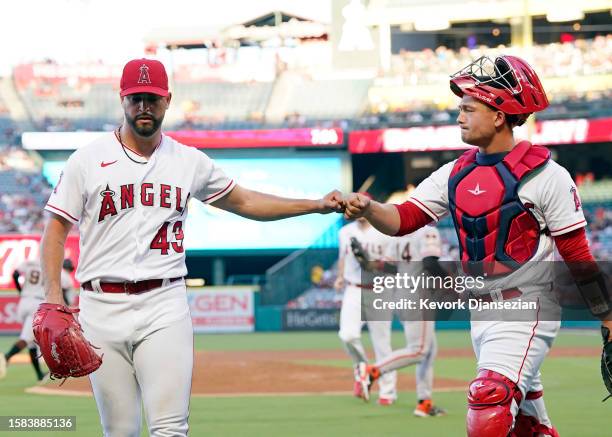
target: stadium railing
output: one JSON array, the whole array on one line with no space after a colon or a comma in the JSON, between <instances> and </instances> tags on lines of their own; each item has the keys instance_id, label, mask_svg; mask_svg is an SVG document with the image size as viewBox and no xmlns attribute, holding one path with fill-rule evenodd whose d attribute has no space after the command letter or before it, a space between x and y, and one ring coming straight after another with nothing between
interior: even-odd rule
<instances>
[{"instance_id":1,"label":"stadium railing","mask_svg":"<svg viewBox=\"0 0 612 437\"><path fill-rule=\"evenodd\" d=\"M296 251L268 269L266 273L266 282L261 295L261 305L281 305L298 296L311 286L311 271L316 265L326 269L330 268L338 259L338 232L344 223L341 218L322 234L310 247Z\"/></svg>"}]
</instances>

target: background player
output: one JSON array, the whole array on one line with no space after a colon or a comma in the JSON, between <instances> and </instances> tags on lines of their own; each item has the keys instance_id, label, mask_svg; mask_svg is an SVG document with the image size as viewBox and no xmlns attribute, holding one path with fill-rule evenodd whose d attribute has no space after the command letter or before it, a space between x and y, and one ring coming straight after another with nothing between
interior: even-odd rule
<instances>
[{"instance_id":1,"label":"background player","mask_svg":"<svg viewBox=\"0 0 612 437\"><path fill-rule=\"evenodd\" d=\"M38 357L39 355L38 349L34 341L34 337L32 329L32 318L38 307L45 300L40 263L38 260L27 260L18 267L13 273L14 284L20 295L19 303L17 309L18 318L22 326L22 330L20 334L19 339L6 354L0 356L0 378L6 375L6 367L11 358L27 347L32 365L35 371L38 381L42 381L46 374L41 370ZM70 260L66 259L63 265L63 269L61 275L61 288L64 295L68 295L72 289L72 280L69 273L72 272L65 267L71 268L72 264Z\"/></svg>"},{"instance_id":2,"label":"background player","mask_svg":"<svg viewBox=\"0 0 612 437\"><path fill-rule=\"evenodd\" d=\"M121 77L120 96L125 119L121 127L71 155L46 207L51 214L44 233L42 245L42 260L47 301L55 311L65 311L59 281L65 239L73 224L78 223L81 248L76 279L81 283L79 321L88 340L102 349L103 363L90 377L104 432L107 436L140 436L142 402L152 436L185 436L188 431L189 404L193 365L193 331L183 278L186 274L183 224L186 218L189 198L194 198L251 219L273 220L311 213L327 213L340 210L341 194L335 191L318 200L288 199L248 190L237 185L205 154L194 148L185 146L162 134L161 125L171 100L165 68L159 61L137 59L126 63Z\"/></svg>"},{"instance_id":3,"label":"background player","mask_svg":"<svg viewBox=\"0 0 612 437\"><path fill-rule=\"evenodd\" d=\"M344 226L339 233L339 250L338 275L335 285L336 290L344 292L340 316L340 323L339 336L346 350L353 362L355 380L353 394L369 401L369 382L365 379L367 358L361 339L362 327L367 323L375 355L377 361L384 359L391 353L391 321L362 321L361 294L372 290L372 284L364 282L363 267L352 249L358 243L372 261L390 259L390 251L394 243L392 239L378 231L364 219L358 219ZM379 394L378 403L382 405L390 405L394 403L397 397L396 388L396 372L389 372L379 379Z\"/></svg>"},{"instance_id":4,"label":"background player","mask_svg":"<svg viewBox=\"0 0 612 437\"><path fill-rule=\"evenodd\" d=\"M565 261L593 262L584 231L585 221L575 186L568 172L550 159L550 151L524 141L515 143L512 127L523 124L531 113L545 109L548 105L547 97L534 70L523 59L503 55L493 60L482 57L451 78L451 90L461 98L458 120L463 141L478 147L467 152L458 159L443 166L418 186L409 201L400 206L379 204L357 194L348 195L346 217L351 218L364 216L379 230L392 235L409 233L450 212L454 220L461 248L461 259L467 271L504 268L513 272L499 279L488 279L480 299L491 301L510 300L519 297L534 299L539 304L530 322L499 322L494 315L487 321L472 322L471 336L478 363L478 375L470 385L468 397L467 434L471 437L508 436L557 436L545 408L539 369L560 327L560 321L538 320L539 310L550 298L550 283L532 276L526 261L552 260L554 242ZM588 287L604 297L607 293L592 270L579 278L583 288ZM603 317L610 307L605 305L596 315ZM605 327L610 328L612 322L604 321ZM505 213L500 213L502 199ZM494 396L505 392L507 396Z\"/></svg>"},{"instance_id":5,"label":"background player","mask_svg":"<svg viewBox=\"0 0 612 437\"><path fill-rule=\"evenodd\" d=\"M398 369L416 364L415 372L417 404L413 412L414 416L423 417L446 415L446 411L433 403L432 399L434 368L434 363L437 352L437 344L435 332L435 321L423 315L420 320L414 320L412 311L409 317L401 318L406 342L405 348L395 350L383 360L379 360L374 364L368 366L365 378L369 378L372 383L385 375ZM446 276L438 261L442 253L441 239L438 229L432 226L426 226L410 234L396 239L397 254L394 259L401 260L398 267L399 273L417 277L425 273L436 276ZM363 379L365 375L359 375Z\"/></svg>"}]
</instances>

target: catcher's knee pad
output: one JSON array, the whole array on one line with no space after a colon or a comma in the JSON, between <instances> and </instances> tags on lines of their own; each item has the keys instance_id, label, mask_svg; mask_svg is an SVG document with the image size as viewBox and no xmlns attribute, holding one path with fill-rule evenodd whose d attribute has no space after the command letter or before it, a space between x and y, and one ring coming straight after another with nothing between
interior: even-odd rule
<instances>
[{"instance_id":1,"label":"catcher's knee pad","mask_svg":"<svg viewBox=\"0 0 612 437\"><path fill-rule=\"evenodd\" d=\"M554 427L548 427L542 424L534 417L525 415L520 410L516 417L514 429L513 429L509 437L527 437L540 436L559 437L558 433Z\"/></svg>"},{"instance_id":2,"label":"catcher's knee pad","mask_svg":"<svg viewBox=\"0 0 612 437\"><path fill-rule=\"evenodd\" d=\"M467 432L467 437L508 437L513 424L512 403L514 399L519 406L522 396L516 384L505 376L490 370L481 370L476 378L470 383L468 395Z\"/></svg>"}]
</instances>

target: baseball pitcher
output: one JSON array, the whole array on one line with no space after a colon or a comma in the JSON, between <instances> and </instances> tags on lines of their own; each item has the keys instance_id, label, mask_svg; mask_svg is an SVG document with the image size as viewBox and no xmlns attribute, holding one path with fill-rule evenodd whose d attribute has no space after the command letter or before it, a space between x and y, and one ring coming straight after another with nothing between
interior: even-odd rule
<instances>
[{"instance_id":1,"label":"baseball pitcher","mask_svg":"<svg viewBox=\"0 0 612 437\"><path fill-rule=\"evenodd\" d=\"M245 189L225 174L211 158L197 149L183 145L162 133L161 126L172 97L168 87L168 78L162 62L148 59L134 59L124 66L120 84L120 101L124 114L123 125L71 155L45 209L51 213L42 241L42 262L46 299L34 321L34 329L45 360L54 374L63 377L89 375L105 436L140 436L142 403L151 436L187 436L193 363L193 332L184 279L186 273L184 239L189 200L194 199L254 220L275 220L310 213L327 213L341 210L341 194L334 190L320 200L288 199ZM81 284L80 309L67 308L61 293L60 274L66 236L75 223L80 231L80 256L76 277ZM78 321L72 315L80 310Z\"/></svg>"}]
</instances>

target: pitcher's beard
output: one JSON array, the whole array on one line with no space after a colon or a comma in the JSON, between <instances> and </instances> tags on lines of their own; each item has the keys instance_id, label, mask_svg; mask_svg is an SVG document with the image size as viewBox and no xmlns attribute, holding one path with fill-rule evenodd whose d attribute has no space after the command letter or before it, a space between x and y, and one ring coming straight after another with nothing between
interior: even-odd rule
<instances>
[{"instance_id":1,"label":"pitcher's beard","mask_svg":"<svg viewBox=\"0 0 612 437\"><path fill-rule=\"evenodd\" d=\"M138 119L125 116L128 122L128 123L137 134L142 137L150 137L154 135L159 129L164 118L158 119L151 117L151 123L143 126L144 125L138 126Z\"/></svg>"}]
</instances>

